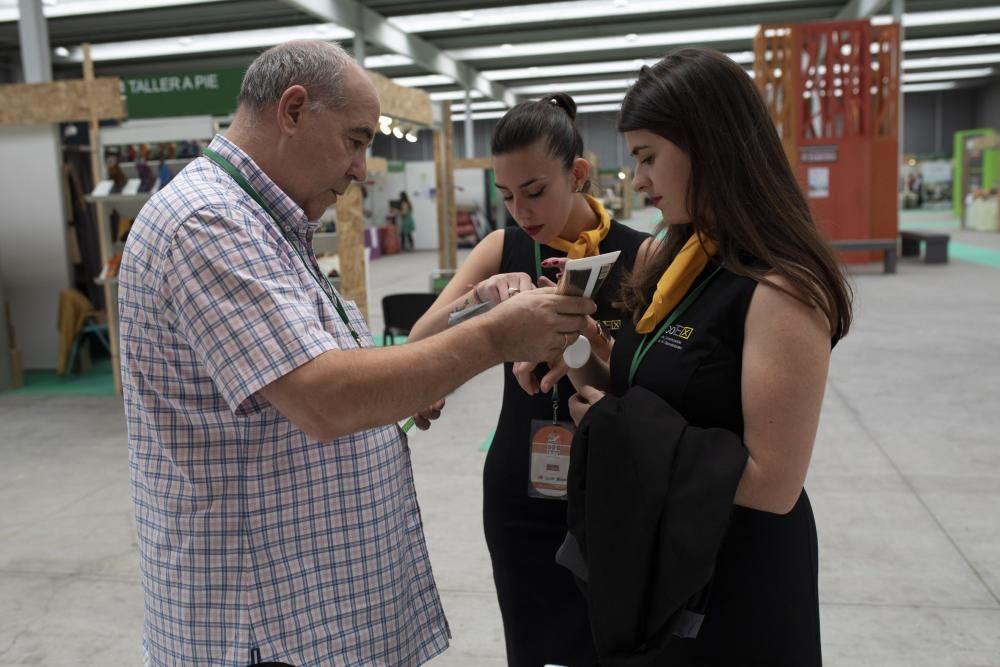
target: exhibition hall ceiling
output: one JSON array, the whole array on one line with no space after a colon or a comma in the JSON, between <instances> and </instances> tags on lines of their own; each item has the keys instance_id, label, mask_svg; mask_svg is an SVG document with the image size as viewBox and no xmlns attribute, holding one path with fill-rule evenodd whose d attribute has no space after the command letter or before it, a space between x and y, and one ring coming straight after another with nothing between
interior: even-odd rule
<instances>
[{"instance_id":1,"label":"exhibition hall ceiling","mask_svg":"<svg viewBox=\"0 0 1000 667\"><path fill-rule=\"evenodd\" d=\"M697 44L720 49L749 71L753 66L752 41L758 25L852 18L874 6L873 22L891 22L892 0L573 0L565 2L466 0L105 0L46 0L44 4L56 77L79 77L80 43L91 42L98 74L127 75L243 67L266 46L298 36L337 40L351 51L357 34L364 34L365 65L404 85L424 88L436 99L453 99L461 112L466 87L470 88L476 117L488 118L513 102L558 90L572 92L584 110L611 110L638 68L677 46ZM1000 5L991 0L906 0L904 18L904 82L907 92L983 85L1000 74ZM0 0L0 59L8 64L18 62L17 0Z\"/></svg>"}]
</instances>

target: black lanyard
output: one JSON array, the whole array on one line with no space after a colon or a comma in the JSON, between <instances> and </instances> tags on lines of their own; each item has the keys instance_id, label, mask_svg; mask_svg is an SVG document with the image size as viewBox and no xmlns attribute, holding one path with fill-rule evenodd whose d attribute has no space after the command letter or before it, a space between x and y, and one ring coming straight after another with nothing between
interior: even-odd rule
<instances>
[{"instance_id":1,"label":"black lanyard","mask_svg":"<svg viewBox=\"0 0 1000 667\"><path fill-rule=\"evenodd\" d=\"M558 387L558 380L553 385L552 393L553 423L558 422L558 410L560 402ZM540 243L534 242L534 253L536 276L536 286L542 276Z\"/></svg>"},{"instance_id":2,"label":"black lanyard","mask_svg":"<svg viewBox=\"0 0 1000 667\"><path fill-rule=\"evenodd\" d=\"M361 338L351 325L344 307L327 278L318 276L297 245L287 234L278 218L261 195L236 167L224 157L212 149L206 147L203 151L203 155L227 172L240 187L258 204L267 212L285 239L292 247L301 260L303 265L332 303L335 309L357 343L361 345Z\"/></svg>"},{"instance_id":3,"label":"black lanyard","mask_svg":"<svg viewBox=\"0 0 1000 667\"><path fill-rule=\"evenodd\" d=\"M679 318L704 290L712 279L721 269L721 264L699 285L687 295L683 301L675 307L656 332L651 337L648 333L640 343L633 356L628 377L628 385L633 386L635 374L649 350L670 326Z\"/></svg>"}]
</instances>

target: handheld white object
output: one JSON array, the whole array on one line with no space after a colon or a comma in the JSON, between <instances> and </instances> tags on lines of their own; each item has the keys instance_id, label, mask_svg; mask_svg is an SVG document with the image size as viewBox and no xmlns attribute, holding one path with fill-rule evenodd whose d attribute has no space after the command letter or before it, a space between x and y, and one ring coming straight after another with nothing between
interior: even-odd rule
<instances>
[{"instance_id":1,"label":"handheld white object","mask_svg":"<svg viewBox=\"0 0 1000 667\"><path fill-rule=\"evenodd\" d=\"M591 355L591 346L589 341L585 336L581 335L575 341L565 348L563 352L563 358L568 367L576 369L583 367L588 361Z\"/></svg>"}]
</instances>

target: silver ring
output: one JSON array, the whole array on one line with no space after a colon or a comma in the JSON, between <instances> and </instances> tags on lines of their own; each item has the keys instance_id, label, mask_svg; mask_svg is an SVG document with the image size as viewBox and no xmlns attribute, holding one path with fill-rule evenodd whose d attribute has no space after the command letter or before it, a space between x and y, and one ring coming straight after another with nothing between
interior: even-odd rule
<instances>
[{"instance_id":1,"label":"silver ring","mask_svg":"<svg viewBox=\"0 0 1000 667\"><path fill-rule=\"evenodd\" d=\"M564 344L563 348L564 350L568 347L569 343L569 338L568 334L564 333Z\"/></svg>"},{"instance_id":2,"label":"silver ring","mask_svg":"<svg viewBox=\"0 0 1000 667\"><path fill-rule=\"evenodd\" d=\"M520 289L515 287L509 287L508 285L507 292L508 296L511 296L520 292Z\"/></svg>"}]
</instances>

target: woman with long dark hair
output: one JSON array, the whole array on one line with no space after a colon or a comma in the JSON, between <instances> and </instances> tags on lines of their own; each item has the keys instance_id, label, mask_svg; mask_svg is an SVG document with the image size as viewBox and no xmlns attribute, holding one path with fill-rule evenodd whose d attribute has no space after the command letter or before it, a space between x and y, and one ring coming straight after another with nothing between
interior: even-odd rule
<instances>
[{"instance_id":1,"label":"woman with long dark hair","mask_svg":"<svg viewBox=\"0 0 1000 667\"><path fill-rule=\"evenodd\" d=\"M434 304L411 331L410 340L428 336L446 327L449 312L474 302L506 300L556 277L554 270L544 275L550 263L615 251L622 254L595 299L598 308L594 316L608 329L616 330L625 314L613 305L624 278L648 236L615 222L595 198L587 194L589 165L583 157L583 141L574 123L576 104L569 95L557 94L515 106L498 122L491 139L496 185L518 225L495 231L478 244ZM544 459L532 455L541 434L563 435L562 444L568 450L572 432L567 400L574 390L568 379L559 379L558 360L555 371L543 364L536 368L521 364L505 364L502 407L484 470L484 525L502 617L509 665L528 667L556 664L580 667L597 664L585 602L569 571L555 563L555 555L567 531L565 490L535 483L532 466ZM606 336L598 334L597 323L591 319L587 333L597 357L610 353Z\"/></svg>"},{"instance_id":2,"label":"woman with long dark hair","mask_svg":"<svg viewBox=\"0 0 1000 667\"><path fill-rule=\"evenodd\" d=\"M813 513L803 487L817 429L832 345L848 332L852 320L851 291L829 248L818 233L763 100L746 73L726 56L706 48L676 49L652 67L644 67L623 101L618 124L637 163L634 184L662 213L666 239L640 259L621 296L630 314L616 339L609 370L594 362L573 378L581 390L569 403L577 424L607 392L620 398L632 387L646 387L693 427L726 429L740 437L747 454L746 464L736 481L731 520L716 561L711 584L700 597L704 619L696 638L673 638L657 665L755 665L809 667L821 665L817 568L817 539Z\"/></svg>"}]
</instances>

